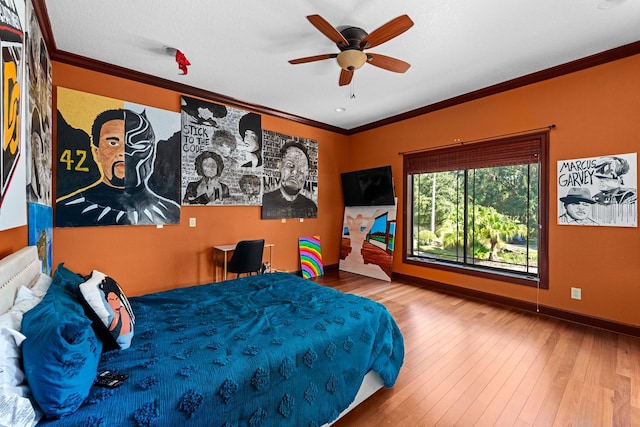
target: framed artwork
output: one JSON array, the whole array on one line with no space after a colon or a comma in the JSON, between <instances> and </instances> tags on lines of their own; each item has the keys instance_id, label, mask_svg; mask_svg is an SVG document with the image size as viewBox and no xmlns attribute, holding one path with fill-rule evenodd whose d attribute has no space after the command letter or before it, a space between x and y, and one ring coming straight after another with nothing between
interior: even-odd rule
<instances>
[{"instance_id":1,"label":"framed artwork","mask_svg":"<svg viewBox=\"0 0 640 427\"><path fill-rule=\"evenodd\" d=\"M558 207L557 220L559 225L592 226L608 226L637 227L637 153L628 153L558 161Z\"/></svg>"},{"instance_id":2,"label":"framed artwork","mask_svg":"<svg viewBox=\"0 0 640 427\"><path fill-rule=\"evenodd\" d=\"M57 179L56 226L150 225L177 224L180 220L180 117L178 113L64 88L57 87Z\"/></svg>"},{"instance_id":3,"label":"framed artwork","mask_svg":"<svg viewBox=\"0 0 640 427\"><path fill-rule=\"evenodd\" d=\"M24 124L26 91L24 87L24 33L25 5L24 1L5 0L0 3L0 48L2 63L0 74L2 78L1 87L2 92L0 110L0 137L2 141L0 153L0 230L21 226L27 224L27 214L25 189L26 185L24 131Z\"/></svg>"},{"instance_id":4,"label":"framed artwork","mask_svg":"<svg viewBox=\"0 0 640 427\"><path fill-rule=\"evenodd\" d=\"M236 205L260 206L262 202L262 176L263 172L261 115L198 99L183 96L181 100L182 140L182 204L194 206Z\"/></svg>"},{"instance_id":5,"label":"framed artwork","mask_svg":"<svg viewBox=\"0 0 640 427\"><path fill-rule=\"evenodd\" d=\"M53 211L52 207L34 203L28 203L28 245L37 247L38 256L42 263L43 273L50 275L52 271L52 239L53 217Z\"/></svg>"},{"instance_id":6,"label":"framed artwork","mask_svg":"<svg viewBox=\"0 0 640 427\"><path fill-rule=\"evenodd\" d=\"M264 131L264 147L263 151L265 164L264 169L264 194L262 200L262 219L301 218L317 218L318 188L318 145L316 141L299 137L295 137L270 131Z\"/></svg>"},{"instance_id":7,"label":"framed artwork","mask_svg":"<svg viewBox=\"0 0 640 427\"><path fill-rule=\"evenodd\" d=\"M50 59L31 1L27 1L27 10L26 69L28 88L28 103L26 115L26 133L25 137L27 157L26 165L27 171L26 177L27 185L26 189L28 202L36 203L47 206L52 206L52 136L51 132L52 120L52 80Z\"/></svg>"}]
</instances>

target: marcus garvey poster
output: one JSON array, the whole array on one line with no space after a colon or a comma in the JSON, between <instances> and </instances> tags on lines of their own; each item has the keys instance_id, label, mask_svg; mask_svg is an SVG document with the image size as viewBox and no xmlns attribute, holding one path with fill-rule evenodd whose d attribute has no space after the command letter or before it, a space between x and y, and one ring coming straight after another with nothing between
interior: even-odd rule
<instances>
[{"instance_id":1,"label":"marcus garvey poster","mask_svg":"<svg viewBox=\"0 0 640 427\"><path fill-rule=\"evenodd\" d=\"M621 226L630 227L637 227L637 153L628 153L558 161L558 224L563 225Z\"/></svg>"}]
</instances>

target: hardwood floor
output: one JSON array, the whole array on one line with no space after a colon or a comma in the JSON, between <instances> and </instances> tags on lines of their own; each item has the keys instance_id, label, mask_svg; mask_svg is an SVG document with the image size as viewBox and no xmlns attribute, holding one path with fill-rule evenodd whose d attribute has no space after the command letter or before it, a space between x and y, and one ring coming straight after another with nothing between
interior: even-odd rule
<instances>
[{"instance_id":1,"label":"hardwood floor","mask_svg":"<svg viewBox=\"0 0 640 427\"><path fill-rule=\"evenodd\" d=\"M434 292L417 286L398 282L386 282L340 271L332 271L316 279L318 283L348 292L368 297L384 304L396 319L405 339L405 361L394 388L381 390L334 424L335 427L390 426L616 426L624 427L640 426L640 339L503 307Z\"/></svg>"}]
</instances>

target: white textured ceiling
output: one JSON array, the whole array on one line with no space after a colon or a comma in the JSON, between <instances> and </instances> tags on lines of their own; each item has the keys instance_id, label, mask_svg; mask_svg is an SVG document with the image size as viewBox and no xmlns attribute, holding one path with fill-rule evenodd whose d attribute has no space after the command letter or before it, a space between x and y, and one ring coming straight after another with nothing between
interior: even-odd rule
<instances>
[{"instance_id":1,"label":"white textured ceiling","mask_svg":"<svg viewBox=\"0 0 640 427\"><path fill-rule=\"evenodd\" d=\"M490 86L640 40L640 0L608 0L609 8L598 8L603 0L365 0L185 0L181 1L157 0L45 0L56 49L86 57L219 94L236 100L348 130ZM348 25L360 27L370 32L399 15L408 14L415 24L409 31L368 51L394 57L410 63L412 67L404 74L397 74L366 64L354 74L353 85L338 87L339 67L334 59L298 65L288 64L289 59L338 52L337 47L305 18L312 14L319 14L335 27ZM182 50L191 63L187 75L181 75L173 56L167 53L166 46ZM336 107L342 107L347 110L338 114Z\"/></svg>"}]
</instances>

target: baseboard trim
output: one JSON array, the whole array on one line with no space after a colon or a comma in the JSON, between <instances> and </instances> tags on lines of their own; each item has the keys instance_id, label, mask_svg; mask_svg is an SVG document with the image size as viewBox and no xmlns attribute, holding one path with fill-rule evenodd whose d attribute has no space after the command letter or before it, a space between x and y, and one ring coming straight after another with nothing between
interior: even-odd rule
<instances>
[{"instance_id":1,"label":"baseboard trim","mask_svg":"<svg viewBox=\"0 0 640 427\"><path fill-rule=\"evenodd\" d=\"M583 314L541 305L485 292L447 284L413 276L397 273L393 273L392 277L394 281L403 282L423 287L434 291L453 295L461 297L474 299L501 305L516 309L541 315L555 318L579 324L639 338L640 336L640 326L617 322Z\"/></svg>"}]
</instances>

